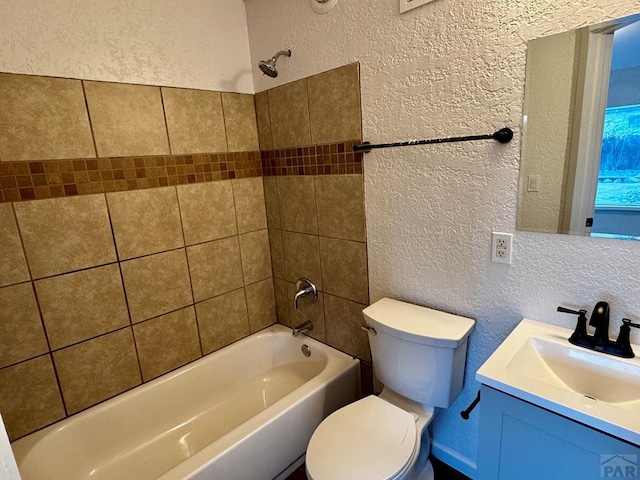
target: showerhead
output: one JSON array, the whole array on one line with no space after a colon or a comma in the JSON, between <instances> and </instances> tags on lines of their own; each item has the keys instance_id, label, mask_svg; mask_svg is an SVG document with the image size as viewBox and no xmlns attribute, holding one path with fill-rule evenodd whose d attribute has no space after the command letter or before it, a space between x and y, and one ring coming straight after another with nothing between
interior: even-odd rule
<instances>
[{"instance_id":1,"label":"showerhead","mask_svg":"<svg viewBox=\"0 0 640 480\"><path fill-rule=\"evenodd\" d=\"M266 75L272 78L278 77L278 72L276 68L276 63L278 58L283 55L291 58L291 50L284 50L276 53L273 57L266 61L260 61L258 65L261 71Z\"/></svg>"}]
</instances>

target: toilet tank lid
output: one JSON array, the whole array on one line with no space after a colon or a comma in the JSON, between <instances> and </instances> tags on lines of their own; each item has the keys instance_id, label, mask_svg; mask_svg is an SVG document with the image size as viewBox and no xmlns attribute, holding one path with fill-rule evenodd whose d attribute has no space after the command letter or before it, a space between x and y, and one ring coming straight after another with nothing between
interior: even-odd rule
<instances>
[{"instance_id":1,"label":"toilet tank lid","mask_svg":"<svg viewBox=\"0 0 640 480\"><path fill-rule=\"evenodd\" d=\"M379 328L391 335L419 343L437 346L454 348L461 344L470 333L475 323L474 319L444 312L387 298L383 298L363 310L364 318L373 324L374 328Z\"/></svg>"}]
</instances>

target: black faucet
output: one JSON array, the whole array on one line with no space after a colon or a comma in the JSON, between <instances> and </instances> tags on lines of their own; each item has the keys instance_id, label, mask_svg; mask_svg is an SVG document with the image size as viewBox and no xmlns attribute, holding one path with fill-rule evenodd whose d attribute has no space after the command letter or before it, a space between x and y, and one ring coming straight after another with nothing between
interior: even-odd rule
<instances>
[{"instance_id":1,"label":"black faucet","mask_svg":"<svg viewBox=\"0 0 640 480\"><path fill-rule=\"evenodd\" d=\"M593 338L596 350L603 350L610 344L609 333L609 306L607 302L598 302L594 308L588 325L595 327L595 331Z\"/></svg>"},{"instance_id":2,"label":"black faucet","mask_svg":"<svg viewBox=\"0 0 640 480\"><path fill-rule=\"evenodd\" d=\"M558 307L557 311L567 313L578 315L578 319L576 327L569 339L570 343L590 349L625 358L632 358L635 356L630 343L630 327L640 328L640 324L636 324L626 318L622 320L623 324L620 328L620 332L617 341L610 340L608 332L609 326L609 306L607 302L598 302L595 306L588 324L596 328L594 335L587 334L587 320L586 316L587 310L582 309L578 311L565 308L566 307Z\"/></svg>"}]
</instances>

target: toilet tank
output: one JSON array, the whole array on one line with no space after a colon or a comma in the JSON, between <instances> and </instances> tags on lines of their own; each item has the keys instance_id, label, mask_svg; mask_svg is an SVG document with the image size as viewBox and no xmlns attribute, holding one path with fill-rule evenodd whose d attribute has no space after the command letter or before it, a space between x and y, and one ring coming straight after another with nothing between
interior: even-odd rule
<instances>
[{"instance_id":1,"label":"toilet tank","mask_svg":"<svg viewBox=\"0 0 640 480\"><path fill-rule=\"evenodd\" d=\"M375 374L386 387L405 397L425 405L445 408L451 405L462 389L468 337L474 326L476 320L391 299L385 298L364 309L363 313L366 323L375 330L376 334L369 330L369 337Z\"/></svg>"}]
</instances>

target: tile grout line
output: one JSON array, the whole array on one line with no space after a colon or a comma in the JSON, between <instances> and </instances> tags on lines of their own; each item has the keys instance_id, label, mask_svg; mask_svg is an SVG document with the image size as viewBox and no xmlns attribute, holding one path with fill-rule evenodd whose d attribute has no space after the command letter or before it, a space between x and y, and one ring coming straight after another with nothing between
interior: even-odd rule
<instances>
[{"instance_id":1,"label":"tile grout line","mask_svg":"<svg viewBox=\"0 0 640 480\"><path fill-rule=\"evenodd\" d=\"M220 97L220 102L222 113L222 118L224 127L225 135L225 140L226 152L224 153L232 153L230 151L228 138L227 125L225 112L224 103L223 99L222 92L218 92Z\"/></svg>"},{"instance_id":2,"label":"tile grout line","mask_svg":"<svg viewBox=\"0 0 640 480\"><path fill-rule=\"evenodd\" d=\"M165 127L165 131L167 138L168 146L170 155L173 155L173 151L170 138L166 110L165 99L164 101L163 87L158 87L160 92L161 106L162 104L164 123Z\"/></svg>"},{"instance_id":3,"label":"tile grout line","mask_svg":"<svg viewBox=\"0 0 640 480\"><path fill-rule=\"evenodd\" d=\"M267 92L267 106L269 121L269 129L271 138L271 142L272 150L274 146L273 131L272 123L271 118L271 114L270 109L271 111L271 105L270 107L271 101L269 91L268 89Z\"/></svg>"},{"instance_id":4,"label":"tile grout line","mask_svg":"<svg viewBox=\"0 0 640 480\"><path fill-rule=\"evenodd\" d=\"M83 93L84 102L90 129L91 133L94 150L95 157L96 161L99 158L98 153L97 144L96 142L94 129L89 108L89 104L86 93L85 80L80 80L81 84Z\"/></svg>"},{"instance_id":5,"label":"tile grout line","mask_svg":"<svg viewBox=\"0 0 640 480\"><path fill-rule=\"evenodd\" d=\"M245 306L247 313L247 322L250 335L252 331L250 318L249 311L245 281L244 276L244 270L242 260L242 255L240 251L240 264L242 272L243 280L243 287L244 292ZM232 182L231 185L233 201L236 226L237 235L238 239L238 248L240 249L240 244L239 239L240 235L240 231L238 219L238 215L236 197L236 191L234 187L235 182ZM266 206L265 208L265 217L266 215Z\"/></svg>"},{"instance_id":6,"label":"tile grout line","mask_svg":"<svg viewBox=\"0 0 640 480\"><path fill-rule=\"evenodd\" d=\"M109 204L108 198L106 193L104 193L105 206L111 232L112 240L116 256L121 285L125 300L125 303L129 320L129 324L126 328L130 328L138 365L138 371L140 375L141 384L144 382L140 357L133 327L133 321L129 302L129 298L124 280L124 276L122 270L122 262L119 251L114 228L111 216L111 210Z\"/></svg>"},{"instance_id":7,"label":"tile grout line","mask_svg":"<svg viewBox=\"0 0 640 480\"><path fill-rule=\"evenodd\" d=\"M182 214L182 209L180 203L180 198L176 185L175 189L176 201L177 205L183 243L184 253L187 265L187 269L189 277L189 282L194 318L195 316L196 331L198 338L200 353L200 359L204 354L204 350L202 344L202 337L200 329L200 323L199 321L196 306L194 288L187 246L184 231L184 224Z\"/></svg>"}]
</instances>

